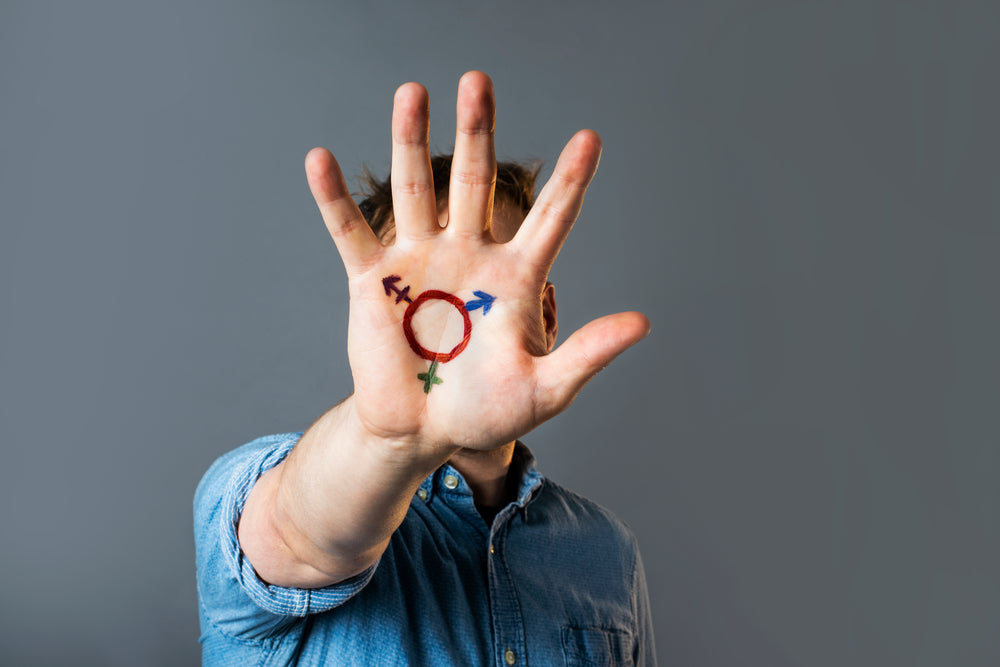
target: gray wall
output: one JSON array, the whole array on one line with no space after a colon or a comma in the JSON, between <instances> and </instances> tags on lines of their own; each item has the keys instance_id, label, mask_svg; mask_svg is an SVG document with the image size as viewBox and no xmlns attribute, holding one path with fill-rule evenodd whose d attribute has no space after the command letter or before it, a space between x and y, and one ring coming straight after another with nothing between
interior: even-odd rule
<instances>
[{"instance_id":1,"label":"gray wall","mask_svg":"<svg viewBox=\"0 0 1000 667\"><path fill-rule=\"evenodd\" d=\"M348 391L345 282L338 258L307 191L300 163L310 146L328 145L350 173L387 166L393 88L409 79L426 83L432 98L432 142L443 151L452 145L454 90L463 70L484 69L496 79L499 155L553 159L573 131L586 126L602 132L606 147L600 173L554 272L564 333L603 313L635 308L651 316L654 334L596 378L568 412L529 436L544 472L616 511L639 536L648 572L660 662L665 665L996 665L1000 660L1000 475L998 263L1000 224L996 3L858 2L487 3L438 0L418 9L379 2L52 2L5 0L0 6L0 658L4 664L179 665L199 660L190 506L195 484L215 456L260 434L301 429Z\"/></svg>"}]
</instances>

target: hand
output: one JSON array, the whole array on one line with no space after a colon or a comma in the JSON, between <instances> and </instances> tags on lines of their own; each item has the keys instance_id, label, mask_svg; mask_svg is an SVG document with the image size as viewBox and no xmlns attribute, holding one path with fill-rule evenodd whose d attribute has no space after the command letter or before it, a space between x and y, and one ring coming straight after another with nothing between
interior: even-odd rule
<instances>
[{"instance_id":1,"label":"hand","mask_svg":"<svg viewBox=\"0 0 1000 667\"><path fill-rule=\"evenodd\" d=\"M484 73L469 72L460 80L457 104L457 132L446 212L439 212L430 170L428 97L420 84L407 83L396 91L392 124L392 192L396 235L393 245L383 246L365 222L332 155L326 149L313 149L305 159L309 185L350 277L349 355L355 387L353 411L366 433L401 444L416 454L436 455L461 447L484 450L503 446L566 408L586 382L620 353L648 334L649 322L641 313L620 313L590 322L549 355L541 306L547 274L577 216L601 155L599 135L587 129L576 134L564 148L553 174L515 236L507 243L496 243L491 233L496 165L494 149L495 110L492 83ZM473 309L479 292L495 297L490 306Z\"/></svg>"}]
</instances>

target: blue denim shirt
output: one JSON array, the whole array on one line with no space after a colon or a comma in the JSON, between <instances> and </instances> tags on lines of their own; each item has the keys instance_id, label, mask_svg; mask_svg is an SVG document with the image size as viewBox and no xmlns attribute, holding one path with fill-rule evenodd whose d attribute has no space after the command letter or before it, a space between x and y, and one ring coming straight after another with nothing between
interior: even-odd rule
<instances>
[{"instance_id":1,"label":"blue denim shirt","mask_svg":"<svg viewBox=\"0 0 1000 667\"><path fill-rule=\"evenodd\" d=\"M302 435L298 433L262 437L219 458L201 480L195 498L195 531L203 665L447 665L508 667L512 665L656 665L645 576L635 541L628 528L608 511L546 479L535 470L530 452L519 442L514 457L524 472L517 501L505 507L488 526L476 509L469 486L455 468L445 464L423 482L379 562L360 575L326 588L308 590L271 586L259 579L238 545L236 527L249 491L262 473L282 461Z\"/></svg>"}]
</instances>

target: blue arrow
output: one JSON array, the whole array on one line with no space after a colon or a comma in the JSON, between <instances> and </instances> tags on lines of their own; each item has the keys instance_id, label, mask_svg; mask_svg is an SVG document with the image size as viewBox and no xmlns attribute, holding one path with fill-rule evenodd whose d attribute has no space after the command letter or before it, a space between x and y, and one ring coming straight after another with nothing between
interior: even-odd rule
<instances>
[{"instance_id":1,"label":"blue arrow","mask_svg":"<svg viewBox=\"0 0 1000 667\"><path fill-rule=\"evenodd\" d=\"M489 312L496 297L481 291L474 291L474 295L479 299L466 302L465 306L467 311L471 311L482 308L484 316Z\"/></svg>"}]
</instances>

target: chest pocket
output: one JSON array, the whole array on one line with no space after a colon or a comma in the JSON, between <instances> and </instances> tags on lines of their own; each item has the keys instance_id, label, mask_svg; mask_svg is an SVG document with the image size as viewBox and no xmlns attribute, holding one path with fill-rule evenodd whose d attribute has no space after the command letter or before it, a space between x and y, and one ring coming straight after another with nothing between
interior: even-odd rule
<instances>
[{"instance_id":1,"label":"chest pocket","mask_svg":"<svg viewBox=\"0 0 1000 667\"><path fill-rule=\"evenodd\" d=\"M562 628L562 646L566 667L609 667L630 666L634 664L632 654L633 641L631 633L626 630L588 627L582 628L567 626Z\"/></svg>"}]
</instances>

